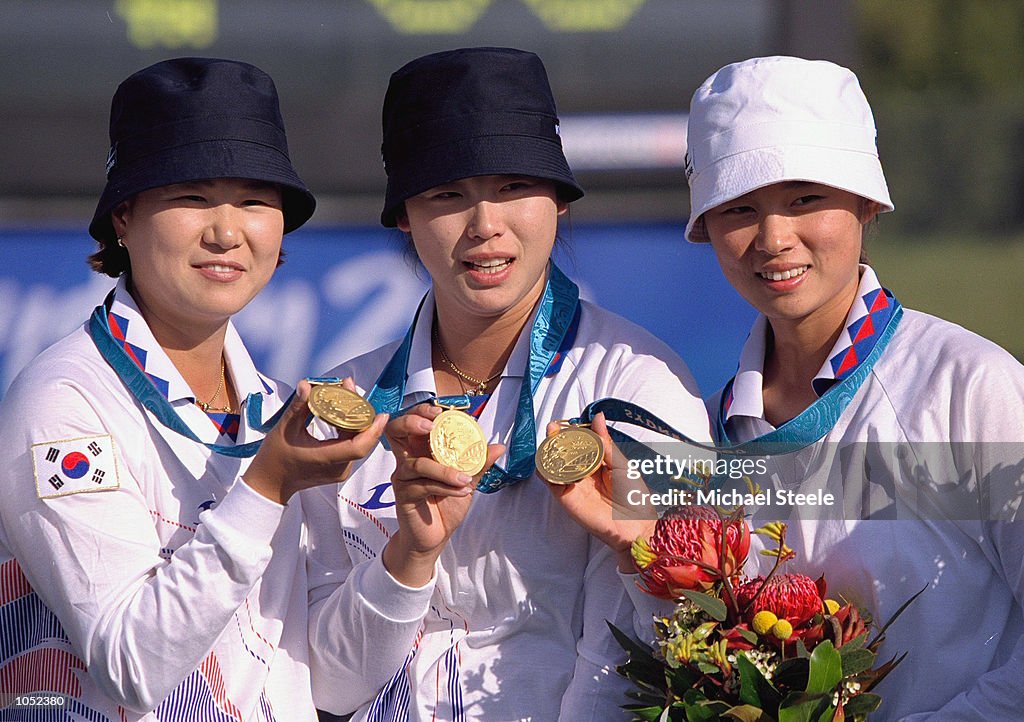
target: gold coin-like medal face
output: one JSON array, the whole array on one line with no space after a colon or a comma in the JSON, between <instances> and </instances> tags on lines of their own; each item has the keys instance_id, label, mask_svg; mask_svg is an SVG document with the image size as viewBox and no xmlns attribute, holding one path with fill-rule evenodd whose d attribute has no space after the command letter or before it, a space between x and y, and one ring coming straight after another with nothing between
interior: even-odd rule
<instances>
[{"instance_id":1,"label":"gold coin-like medal face","mask_svg":"<svg viewBox=\"0 0 1024 722\"><path fill-rule=\"evenodd\" d=\"M601 466L604 454L603 445L600 437L588 428L577 426L571 426L545 439L538 449L535 459L538 474L548 482L558 484L570 484L575 483L592 474Z\"/></svg>"},{"instance_id":2,"label":"gold coin-like medal face","mask_svg":"<svg viewBox=\"0 0 1024 722\"><path fill-rule=\"evenodd\" d=\"M444 465L474 476L481 472L486 462L487 450L486 438L476 419L461 411L450 409L443 412L435 419L429 437L429 442L432 455L435 460Z\"/></svg>"},{"instance_id":3,"label":"gold coin-like medal face","mask_svg":"<svg viewBox=\"0 0 1024 722\"><path fill-rule=\"evenodd\" d=\"M313 384L307 403L310 410L315 416L342 430L358 432L370 427L375 415L375 410L368 402L356 393L345 388L339 384Z\"/></svg>"}]
</instances>

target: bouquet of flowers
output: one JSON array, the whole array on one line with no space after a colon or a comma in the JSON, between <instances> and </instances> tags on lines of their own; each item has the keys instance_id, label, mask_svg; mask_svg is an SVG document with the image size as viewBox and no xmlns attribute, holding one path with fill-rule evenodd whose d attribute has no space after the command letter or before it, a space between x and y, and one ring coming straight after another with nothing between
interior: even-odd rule
<instances>
[{"instance_id":1,"label":"bouquet of flowers","mask_svg":"<svg viewBox=\"0 0 1024 722\"><path fill-rule=\"evenodd\" d=\"M773 722L863 720L882 700L870 690L904 658L905 654L875 667L877 652L887 628L916 596L907 601L887 623L870 636L872 620L864 610L828 598L825 577L814 580L800 574L778 572L782 564L796 555L785 544L787 525L776 521L754 531L772 542L761 553L776 557L774 567L766 577L747 578L742 574L752 537L741 507L728 514L710 507L688 506L668 512L660 518L650 539L638 538L631 549L646 593L676 602L672 614L655 620L655 650L639 644L612 626L613 632L630 657L619 670L637 686L630 695L637 703L625 706L640 721L738 720L742 722Z\"/></svg>"}]
</instances>

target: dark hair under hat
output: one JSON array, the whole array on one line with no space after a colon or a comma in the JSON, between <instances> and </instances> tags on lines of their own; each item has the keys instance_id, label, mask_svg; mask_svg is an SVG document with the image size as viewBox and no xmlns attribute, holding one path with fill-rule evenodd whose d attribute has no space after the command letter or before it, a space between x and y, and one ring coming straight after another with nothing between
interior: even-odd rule
<instances>
[{"instance_id":1,"label":"dark hair under hat","mask_svg":"<svg viewBox=\"0 0 1024 722\"><path fill-rule=\"evenodd\" d=\"M156 63L131 75L119 85L112 99L110 121L110 151L107 163L107 181L88 231L96 240L112 242L116 236L109 215L117 205L143 191L182 182L232 177L275 183L283 189L284 232L292 231L307 221L315 209L315 199L295 171L290 160L276 88L271 78L256 66L237 61L206 58L177 58Z\"/></svg>"},{"instance_id":2,"label":"dark hair under hat","mask_svg":"<svg viewBox=\"0 0 1024 722\"><path fill-rule=\"evenodd\" d=\"M382 115L383 135L382 153L388 181L381 223L392 228L405 200L433 187L463 178L485 175L524 175L556 181L561 200L574 201L584 194L565 160L559 133L557 111L543 63L536 54L509 48L464 48L427 55L412 61L393 73L385 96Z\"/></svg>"}]
</instances>

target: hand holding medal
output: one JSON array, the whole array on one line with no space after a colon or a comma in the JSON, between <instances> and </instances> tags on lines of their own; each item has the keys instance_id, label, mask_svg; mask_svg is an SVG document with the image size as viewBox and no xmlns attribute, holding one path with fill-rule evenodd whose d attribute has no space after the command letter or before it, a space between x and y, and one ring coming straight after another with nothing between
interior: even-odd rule
<instances>
[{"instance_id":1,"label":"hand holding medal","mask_svg":"<svg viewBox=\"0 0 1024 722\"><path fill-rule=\"evenodd\" d=\"M352 430L335 439L319 440L308 432L309 411L315 405L322 403L310 401L317 389L331 388L358 399L352 379L346 379L343 386L339 384L312 383L308 380L300 381L293 397L281 413L280 419L264 438L260 448L243 477L247 484L268 498L283 504L297 491L319 485L343 481L349 473L351 462L365 457L377 445L386 421L386 414L372 414L369 424L360 430ZM327 403L320 411L330 414ZM343 420L342 416L336 416L336 420Z\"/></svg>"},{"instance_id":2,"label":"hand holding medal","mask_svg":"<svg viewBox=\"0 0 1024 722\"><path fill-rule=\"evenodd\" d=\"M574 484L596 472L601 466L604 459L604 446L601 438L587 427L591 425L561 420L553 423L558 424L558 430L551 434L542 442L537 451L535 461L538 475L550 483L559 484Z\"/></svg>"},{"instance_id":3,"label":"hand holding medal","mask_svg":"<svg viewBox=\"0 0 1024 722\"><path fill-rule=\"evenodd\" d=\"M430 451L433 458L443 465L454 468L471 476L475 476L483 470L487 459L487 445L485 436L477 421L458 407L446 405L435 400L435 405L445 410L435 420L429 436Z\"/></svg>"},{"instance_id":4,"label":"hand holding medal","mask_svg":"<svg viewBox=\"0 0 1024 722\"><path fill-rule=\"evenodd\" d=\"M537 451L537 473L548 482L549 488L568 515L590 533L617 552L621 572L635 572L630 552L631 543L641 534L650 534L657 517L657 510L627 503L630 489L646 490L643 480L631 481L627 475L627 460L609 436L603 413L597 413L590 425L574 424L563 421L553 421L547 425L548 436Z\"/></svg>"},{"instance_id":5,"label":"hand holding medal","mask_svg":"<svg viewBox=\"0 0 1024 722\"><path fill-rule=\"evenodd\" d=\"M435 404L418 404L391 421L384 430L397 464L391 478L399 529L385 548L382 559L385 566L395 579L410 586L422 586L431 578L434 564L451 535L464 519L470 508L475 487L480 474L504 452L504 445L488 445L482 431L474 418L457 408Z\"/></svg>"},{"instance_id":6,"label":"hand holding medal","mask_svg":"<svg viewBox=\"0 0 1024 722\"><path fill-rule=\"evenodd\" d=\"M345 387L341 381L326 381L309 380L312 387L307 403L310 411L314 416L343 431L361 432L371 425L376 414L374 408L356 392Z\"/></svg>"}]
</instances>

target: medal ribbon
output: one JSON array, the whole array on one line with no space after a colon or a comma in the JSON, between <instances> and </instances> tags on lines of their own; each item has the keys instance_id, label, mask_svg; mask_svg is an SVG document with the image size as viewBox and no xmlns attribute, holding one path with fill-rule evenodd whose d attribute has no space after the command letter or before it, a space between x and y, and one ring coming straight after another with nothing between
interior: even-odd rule
<instances>
[{"instance_id":1,"label":"medal ribbon","mask_svg":"<svg viewBox=\"0 0 1024 722\"><path fill-rule=\"evenodd\" d=\"M116 341L109 328L108 313L114 294L113 290L101 305L95 308L88 322L89 334L101 355L112 368L134 397L166 427L179 434L206 447L215 453L225 456L240 458L249 458L257 453L261 440L239 445L221 445L202 442L181 418L166 399ZM276 423L287 406L287 402L266 423L262 423L262 394L252 393L246 397L246 420L249 427L261 433L267 433Z\"/></svg>"},{"instance_id":2,"label":"medal ribbon","mask_svg":"<svg viewBox=\"0 0 1024 722\"><path fill-rule=\"evenodd\" d=\"M892 296L892 313L870 352L850 374L837 383L800 414L768 434L742 443L732 443L725 429L725 401L728 397L733 381L729 381L722 393L716 420L716 445L703 444L690 438L645 409L633 403L613 398L604 398L588 404L577 418L569 423L590 423L597 413L603 412L606 419L642 427L702 450L714 452L720 457L737 456L761 456L793 453L818 441L832 429L863 383L895 333L903 314L902 305ZM609 427L609 436L618 444L629 444L634 458L653 459L658 455L647 446L621 431ZM648 484L654 491L668 488L673 480L658 477L648 480Z\"/></svg>"},{"instance_id":3,"label":"medal ribbon","mask_svg":"<svg viewBox=\"0 0 1024 722\"><path fill-rule=\"evenodd\" d=\"M742 443L734 444L729 438L726 430L725 399L729 396L733 382L732 378L723 390L716 416L716 437L723 452L740 454L744 453L765 455L793 452L815 443L826 435L834 426L868 376L895 333L903 314L903 309L898 300L892 297L892 313L871 351L851 373L833 386L800 414L769 433Z\"/></svg>"},{"instance_id":4,"label":"medal ribbon","mask_svg":"<svg viewBox=\"0 0 1024 722\"><path fill-rule=\"evenodd\" d=\"M533 397L548 367L558 351L576 313L579 302L579 288L552 262L549 266L549 275L530 334L530 348L508 449L508 470L494 464L483 476L476 488L483 493L492 493L530 477L534 472L534 459L536 452L536 425L534 414ZM405 386L414 330L423 304L422 300L414 319L401 344L387 364L366 398L379 413L397 414L405 394ZM461 397L442 397L435 402L444 405L462 406Z\"/></svg>"}]
</instances>

